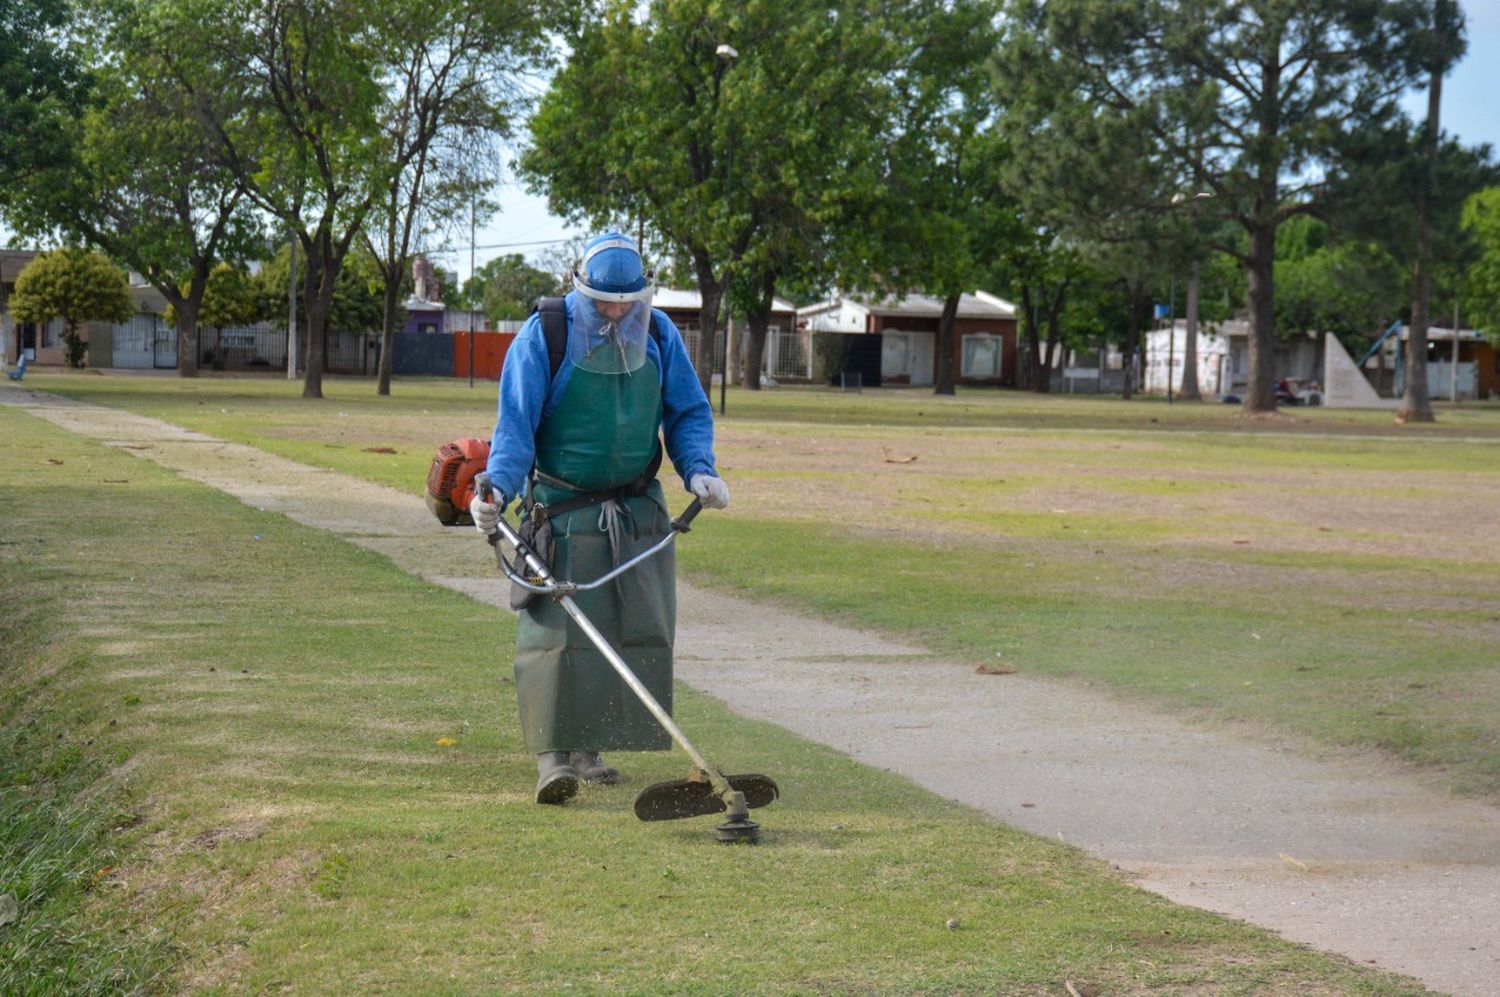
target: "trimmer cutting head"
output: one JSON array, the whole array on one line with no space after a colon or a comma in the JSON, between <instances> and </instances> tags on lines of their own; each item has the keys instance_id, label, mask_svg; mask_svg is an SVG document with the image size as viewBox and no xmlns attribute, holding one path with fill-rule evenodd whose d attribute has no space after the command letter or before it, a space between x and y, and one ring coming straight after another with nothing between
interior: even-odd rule
<instances>
[{"instance_id":1,"label":"trimmer cutting head","mask_svg":"<svg viewBox=\"0 0 1500 997\"><path fill-rule=\"evenodd\" d=\"M717 794L706 777L699 773L693 773L696 777L658 783L647 787L637 796L634 805L636 816L643 821L673 820L724 813L728 808L728 803ZM768 805L779 797L779 787L770 777L758 774L728 775L727 780L732 789L743 794L746 808L760 808ZM753 820L744 822L754 826Z\"/></svg>"}]
</instances>

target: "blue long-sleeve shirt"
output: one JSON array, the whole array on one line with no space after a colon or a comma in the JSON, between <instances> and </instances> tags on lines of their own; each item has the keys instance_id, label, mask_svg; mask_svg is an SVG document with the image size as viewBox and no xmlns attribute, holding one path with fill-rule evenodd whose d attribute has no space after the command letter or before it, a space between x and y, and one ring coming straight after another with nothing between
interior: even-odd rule
<instances>
[{"instance_id":1,"label":"blue long-sleeve shirt","mask_svg":"<svg viewBox=\"0 0 1500 997\"><path fill-rule=\"evenodd\" d=\"M487 467L492 482L507 504L521 493L535 459L535 436L541 421L550 415L562 398L573 371L566 358L552 377L547 345L539 314L533 314L521 327L506 356L499 384L498 414ZM668 456L686 486L695 474L715 474L712 408L699 382L678 329L662 311L652 310L661 337L647 336L646 350L660 372L663 412L661 428ZM565 298L569 321L570 355L576 355L579 333L572 320L579 292L573 291Z\"/></svg>"}]
</instances>

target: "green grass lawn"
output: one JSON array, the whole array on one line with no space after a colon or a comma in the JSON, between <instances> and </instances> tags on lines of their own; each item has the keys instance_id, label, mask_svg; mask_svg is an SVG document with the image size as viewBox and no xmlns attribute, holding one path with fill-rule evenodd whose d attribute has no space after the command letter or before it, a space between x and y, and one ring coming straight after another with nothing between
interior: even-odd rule
<instances>
[{"instance_id":1,"label":"green grass lawn","mask_svg":"<svg viewBox=\"0 0 1500 997\"><path fill-rule=\"evenodd\" d=\"M677 714L708 755L778 776L786 795L760 815L768 831L760 847L727 848L711 840L708 821L641 825L629 812L634 787L684 772L681 755L620 755L635 786L590 790L566 809L540 808L528 802L534 767L521 749L509 672L514 627L510 616L401 573L380 557L9 409L0 408L0 563L5 579L1 645L5 763L0 799L0 892L19 899L19 920L0 929L0 992L39 993L164 989L218 992L808 992L1059 992L1065 981L1104 992L1404 993L1420 988L1133 889L1102 864L1058 844L1008 830L911 785L683 691ZM704 550L750 542L727 518Z\"/></svg>"},{"instance_id":2,"label":"green grass lawn","mask_svg":"<svg viewBox=\"0 0 1500 997\"><path fill-rule=\"evenodd\" d=\"M921 639L938 651L1091 681L1205 718L1246 723L1269 734L1375 749L1458 791L1500 801L1500 457L1500 405L1441 406L1433 425L1395 427L1389 413L1294 408L1273 419L1246 419L1232 406L966 390L949 399L913 390L847 394L818 388L731 393L717 448L735 499L729 513L705 518L680 561L694 580L821 611L846 621ZM331 379L323 401L305 401L285 379L132 377L48 373L35 386L143 413L417 493L436 445L461 435L487 436L493 423L494 384L397 379L392 398L377 398L369 381Z\"/></svg>"}]
</instances>

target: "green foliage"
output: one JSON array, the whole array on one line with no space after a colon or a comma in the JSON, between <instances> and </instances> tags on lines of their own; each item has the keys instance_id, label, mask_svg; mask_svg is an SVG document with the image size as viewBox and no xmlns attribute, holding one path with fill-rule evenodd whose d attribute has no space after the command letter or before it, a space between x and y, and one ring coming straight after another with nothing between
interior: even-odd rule
<instances>
[{"instance_id":1,"label":"green foliage","mask_svg":"<svg viewBox=\"0 0 1500 997\"><path fill-rule=\"evenodd\" d=\"M1332 241L1326 224L1304 216L1290 220L1279 229L1277 237L1277 331L1283 336L1304 333L1332 333L1351 348L1377 334L1409 304L1410 274L1378 242L1354 240Z\"/></svg>"},{"instance_id":2,"label":"green foliage","mask_svg":"<svg viewBox=\"0 0 1500 997\"><path fill-rule=\"evenodd\" d=\"M329 304L328 329L340 331L366 331L379 329L382 314L381 277L374 260L364 253L350 255L339 269ZM284 246L271 259L264 261L248 282L254 302L251 320L271 322L284 328L288 314L289 274L289 250ZM299 251L297 260L299 285L296 299L298 328L307 329L306 299L302 293L304 258Z\"/></svg>"},{"instance_id":3,"label":"green foliage","mask_svg":"<svg viewBox=\"0 0 1500 997\"><path fill-rule=\"evenodd\" d=\"M73 23L75 6L67 0L6 0L0 19L0 206L8 206L16 184L69 160L68 121L80 113L85 103L89 80L79 61Z\"/></svg>"},{"instance_id":4,"label":"green foliage","mask_svg":"<svg viewBox=\"0 0 1500 997\"><path fill-rule=\"evenodd\" d=\"M1484 330L1493 342L1500 346L1500 187L1490 187L1471 196L1464 205L1461 223L1476 244L1479 256L1467 273L1466 311L1475 327Z\"/></svg>"},{"instance_id":5,"label":"green foliage","mask_svg":"<svg viewBox=\"0 0 1500 997\"><path fill-rule=\"evenodd\" d=\"M462 296L465 303L480 301L485 315L492 320L525 319L540 296L565 293L566 288L559 276L528 265L520 254L508 254L494 259L477 268L476 274L464 283Z\"/></svg>"},{"instance_id":6,"label":"green foliage","mask_svg":"<svg viewBox=\"0 0 1500 997\"><path fill-rule=\"evenodd\" d=\"M219 263L209 274L201 295L197 320L199 325L220 328L248 325L258 320L262 307L261 294L254 277L245 270L226 263ZM175 306L170 303L163 317L168 325L178 325L178 317ZM184 298L190 297L191 291L189 285L183 285L180 290Z\"/></svg>"},{"instance_id":7,"label":"green foliage","mask_svg":"<svg viewBox=\"0 0 1500 997\"><path fill-rule=\"evenodd\" d=\"M700 379L707 382L707 353L727 275L735 266L749 272L756 302L767 279L813 282L837 267L835 229L842 231L852 206L874 196L881 176L880 128L888 108L887 70L900 53L897 37L913 4L882 5L872 0L839 0L835 3L701 0L655 0L643 17L631 0L613 0L571 38L572 58L558 73L531 120L532 146L520 161L523 176L561 214L634 230L639 219L665 244L658 256L683 262L703 296L703 354L696 358ZM721 43L739 52L732 63L715 55Z\"/></svg>"},{"instance_id":8,"label":"green foliage","mask_svg":"<svg viewBox=\"0 0 1500 997\"><path fill-rule=\"evenodd\" d=\"M17 321L43 323L60 316L65 322L64 338L68 365L82 367L87 344L79 334L79 325L91 321L124 322L135 311L125 273L100 254L74 248L65 248L40 254L21 271L8 304Z\"/></svg>"},{"instance_id":9,"label":"green foliage","mask_svg":"<svg viewBox=\"0 0 1500 997\"><path fill-rule=\"evenodd\" d=\"M1441 46L1427 33L1421 4L1372 4L1364 0L1338 0L1302 5L1273 0L1212 0L1191 4L1086 0L1010 0L1000 78L1010 101L1011 128L1028 139L1022 148L1035 189L1064 192L1067 205L1084 216L1107 215L1123 201L1139 210L1168 211L1172 194L1203 191L1215 195L1200 206L1204 220L1224 223L1208 228L1216 248L1242 260L1251 319L1249 411L1274 408L1274 252L1276 228L1291 216L1316 209L1325 195L1324 172L1341 156L1350 134L1389 120L1394 113L1393 98L1417 79L1424 59L1453 57L1452 38Z\"/></svg>"}]
</instances>

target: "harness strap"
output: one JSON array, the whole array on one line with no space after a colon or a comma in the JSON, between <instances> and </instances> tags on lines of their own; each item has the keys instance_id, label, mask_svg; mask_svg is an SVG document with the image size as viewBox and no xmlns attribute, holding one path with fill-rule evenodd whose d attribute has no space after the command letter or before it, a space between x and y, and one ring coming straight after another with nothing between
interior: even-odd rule
<instances>
[{"instance_id":1,"label":"harness strap","mask_svg":"<svg viewBox=\"0 0 1500 997\"><path fill-rule=\"evenodd\" d=\"M524 508L531 517L549 520L593 504L644 495L656 478L663 459L662 447L658 442L652 459L644 471L630 482L613 488L586 492L551 505L543 505L533 501L534 487L528 489ZM533 468L533 479L574 491L581 490L567 481L552 476Z\"/></svg>"}]
</instances>

